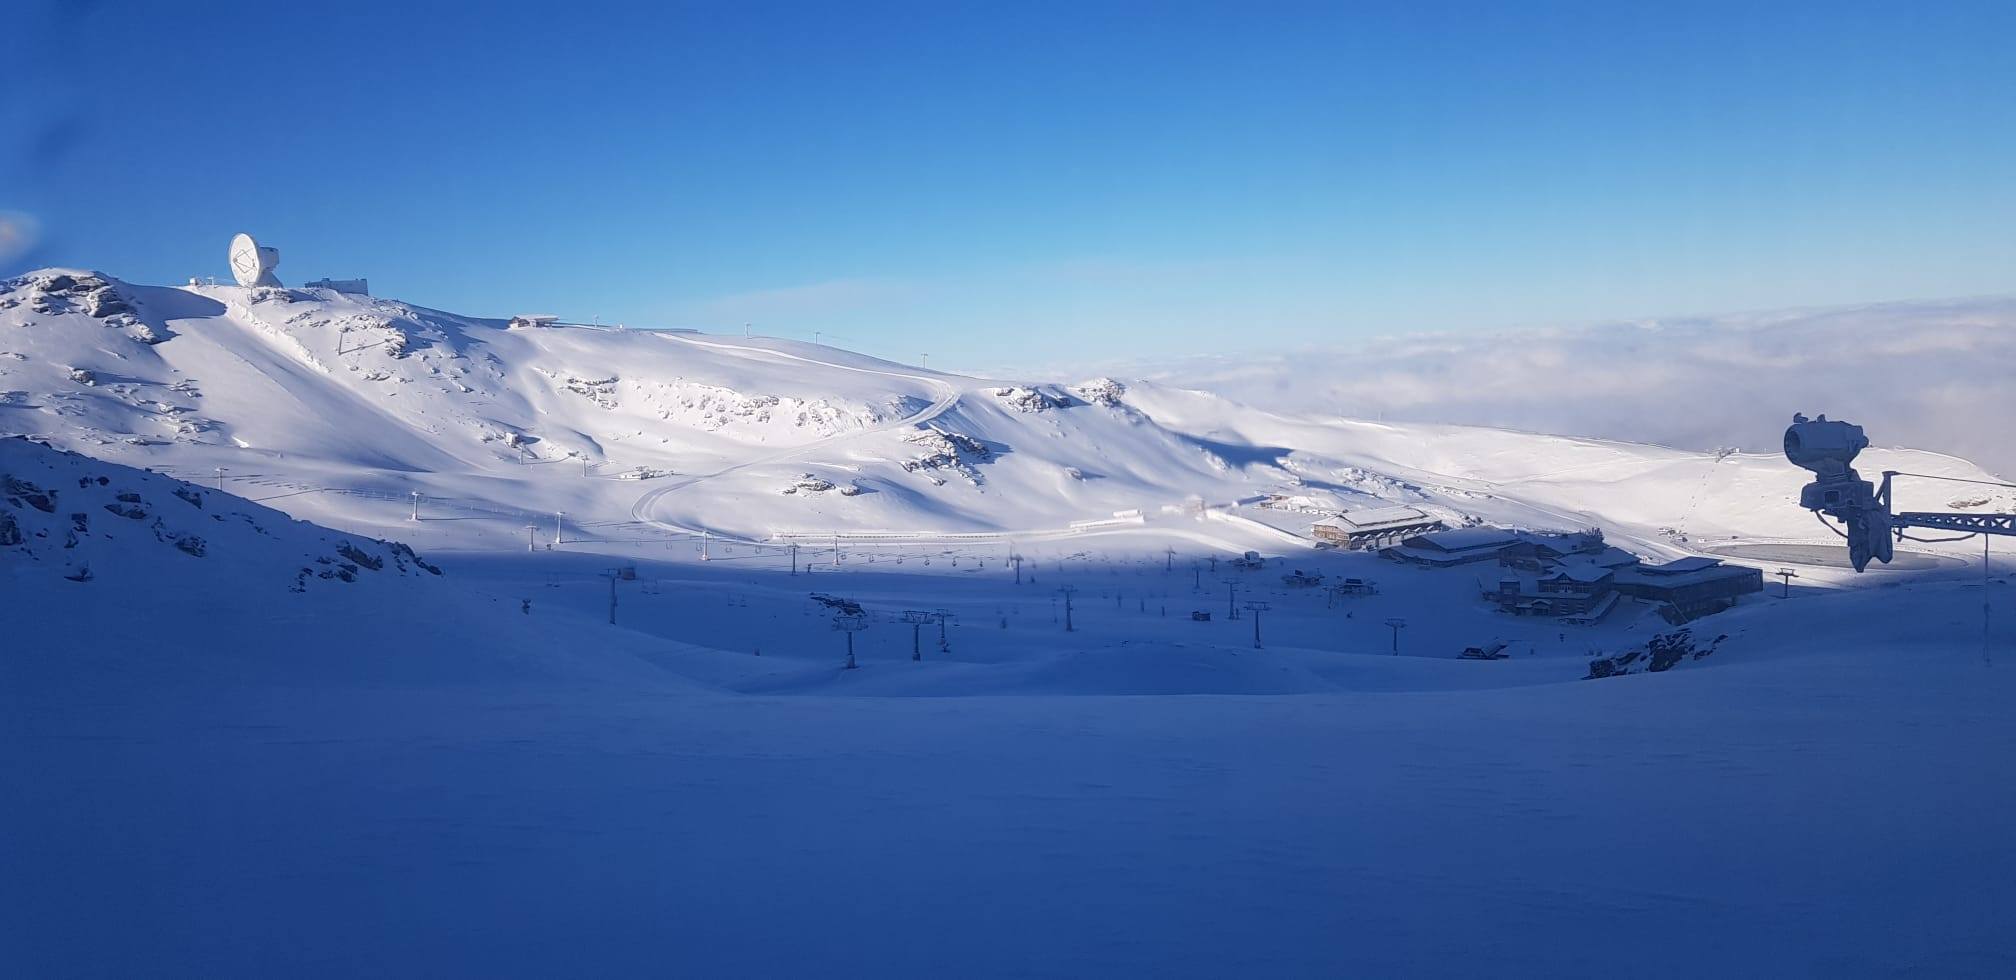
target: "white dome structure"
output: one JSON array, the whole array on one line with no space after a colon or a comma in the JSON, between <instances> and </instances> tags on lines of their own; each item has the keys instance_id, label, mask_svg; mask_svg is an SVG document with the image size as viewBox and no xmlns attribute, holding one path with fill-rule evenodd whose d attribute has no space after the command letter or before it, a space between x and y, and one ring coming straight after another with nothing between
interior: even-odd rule
<instances>
[{"instance_id":1,"label":"white dome structure","mask_svg":"<svg viewBox=\"0 0 2016 980\"><path fill-rule=\"evenodd\" d=\"M229 249L229 262L234 278L239 285L245 287L263 286L276 287L282 285L272 272L279 262L279 253L277 248L259 245L253 237L245 232L233 236Z\"/></svg>"}]
</instances>

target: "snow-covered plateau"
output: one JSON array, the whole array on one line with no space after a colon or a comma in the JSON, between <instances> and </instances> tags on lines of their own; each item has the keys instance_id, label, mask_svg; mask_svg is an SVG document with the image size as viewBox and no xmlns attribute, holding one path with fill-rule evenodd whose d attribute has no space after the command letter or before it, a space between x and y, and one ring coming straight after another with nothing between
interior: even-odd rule
<instances>
[{"instance_id":1,"label":"snow-covered plateau","mask_svg":"<svg viewBox=\"0 0 2016 980\"><path fill-rule=\"evenodd\" d=\"M1268 412L1207 392L1124 378L968 378L777 338L507 323L319 289L141 286L85 270L43 270L0 285L0 974L37 977L666 976L2004 976L2016 974L2016 854L2003 824L2016 803L2012 588L1975 542L1907 543L1898 563L1856 576L1831 558L1839 539L1796 504L1807 475L1776 454L1706 452L1488 428ZM1505 613L1487 597L1499 564L1428 567L1316 544L1319 518L1402 507L1445 525L1601 536L1648 564L1702 556L1763 567L1767 588L1680 628L1631 598L1589 624ZM1933 452L1871 448L1857 465L1962 480L1900 482L1899 510L2012 511L2016 498L1973 462Z\"/></svg>"}]
</instances>

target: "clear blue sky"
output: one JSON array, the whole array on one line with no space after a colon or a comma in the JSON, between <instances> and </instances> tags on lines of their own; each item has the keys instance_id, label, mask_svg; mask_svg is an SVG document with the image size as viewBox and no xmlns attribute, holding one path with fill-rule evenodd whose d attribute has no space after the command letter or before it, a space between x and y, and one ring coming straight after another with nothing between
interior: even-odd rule
<instances>
[{"instance_id":1,"label":"clear blue sky","mask_svg":"<svg viewBox=\"0 0 2016 980\"><path fill-rule=\"evenodd\" d=\"M1346 342L1365 334L2016 291L2016 3L1685 3L1093 4L1089 3L341 4L322 12L279 1L262 4L61 3L11 17L0 207L40 219L42 244L10 265L84 265L143 282L223 274L226 239L248 229L283 249L282 279L369 276L377 293L469 313L552 312L583 319L826 335L878 354L987 366Z\"/></svg>"}]
</instances>

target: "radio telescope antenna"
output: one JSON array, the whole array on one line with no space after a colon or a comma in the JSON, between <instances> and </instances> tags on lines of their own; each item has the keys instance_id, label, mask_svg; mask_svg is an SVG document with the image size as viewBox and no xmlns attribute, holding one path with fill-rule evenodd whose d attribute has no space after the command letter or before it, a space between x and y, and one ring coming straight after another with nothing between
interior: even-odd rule
<instances>
[{"instance_id":1,"label":"radio telescope antenna","mask_svg":"<svg viewBox=\"0 0 2016 980\"><path fill-rule=\"evenodd\" d=\"M239 233L232 238L229 249L229 261L235 281L242 287L279 287L281 284L271 271L279 264L279 253L277 248L259 245L249 233Z\"/></svg>"}]
</instances>

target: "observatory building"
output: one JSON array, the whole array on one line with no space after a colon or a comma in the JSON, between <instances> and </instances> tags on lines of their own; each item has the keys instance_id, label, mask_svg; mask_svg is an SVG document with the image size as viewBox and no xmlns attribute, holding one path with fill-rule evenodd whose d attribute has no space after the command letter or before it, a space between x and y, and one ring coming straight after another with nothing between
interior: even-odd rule
<instances>
[{"instance_id":1,"label":"observatory building","mask_svg":"<svg viewBox=\"0 0 2016 980\"><path fill-rule=\"evenodd\" d=\"M368 279L357 279L335 280L325 278L303 283L303 288L320 289L326 289L345 294L369 296Z\"/></svg>"},{"instance_id":2,"label":"observatory building","mask_svg":"<svg viewBox=\"0 0 2016 980\"><path fill-rule=\"evenodd\" d=\"M261 245L248 233L239 233L232 238L229 248L228 257L233 276L240 287L281 287L281 283L272 271L280 262L277 248ZM369 296L368 279L335 280L324 278L305 283L304 288L332 290L339 293Z\"/></svg>"}]
</instances>

